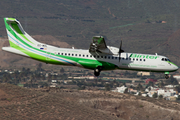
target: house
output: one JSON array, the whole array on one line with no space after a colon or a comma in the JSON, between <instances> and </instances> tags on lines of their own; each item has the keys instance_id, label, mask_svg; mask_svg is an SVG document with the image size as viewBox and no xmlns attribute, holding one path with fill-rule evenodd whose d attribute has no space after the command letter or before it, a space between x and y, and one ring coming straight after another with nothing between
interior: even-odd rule
<instances>
[{"instance_id":1,"label":"house","mask_svg":"<svg viewBox=\"0 0 180 120\"><path fill-rule=\"evenodd\" d=\"M168 88L173 88L179 85L167 85L163 87Z\"/></svg>"},{"instance_id":2,"label":"house","mask_svg":"<svg viewBox=\"0 0 180 120\"><path fill-rule=\"evenodd\" d=\"M135 90L131 88L128 89L129 93L137 93L137 90Z\"/></svg>"},{"instance_id":3,"label":"house","mask_svg":"<svg viewBox=\"0 0 180 120\"><path fill-rule=\"evenodd\" d=\"M57 87L57 84L55 83L51 83L50 87Z\"/></svg>"},{"instance_id":4,"label":"house","mask_svg":"<svg viewBox=\"0 0 180 120\"><path fill-rule=\"evenodd\" d=\"M158 81L154 79L149 79L151 78L147 79L146 80L146 84L150 83L148 82L153 82L154 83Z\"/></svg>"},{"instance_id":5,"label":"house","mask_svg":"<svg viewBox=\"0 0 180 120\"><path fill-rule=\"evenodd\" d=\"M173 78L178 79L176 80L180 79L180 75L173 75Z\"/></svg>"},{"instance_id":6,"label":"house","mask_svg":"<svg viewBox=\"0 0 180 120\"><path fill-rule=\"evenodd\" d=\"M158 96L161 95L164 97L167 97L174 96L176 93L177 92L172 89L167 89L169 90L158 90L157 92Z\"/></svg>"},{"instance_id":7,"label":"house","mask_svg":"<svg viewBox=\"0 0 180 120\"><path fill-rule=\"evenodd\" d=\"M142 76L150 76L150 72L138 72L137 75Z\"/></svg>"},{"instance_id":8,"label":"house","mask_svg":"<svg viewBox=\"0 0 180 120\"><path fill-rule=\"evenodd\" d=\"M127 87L123 86L119 87L115 87L117 88L113 91L116 92L124 93L124 92Z\"/></svg>"}]
</instances>

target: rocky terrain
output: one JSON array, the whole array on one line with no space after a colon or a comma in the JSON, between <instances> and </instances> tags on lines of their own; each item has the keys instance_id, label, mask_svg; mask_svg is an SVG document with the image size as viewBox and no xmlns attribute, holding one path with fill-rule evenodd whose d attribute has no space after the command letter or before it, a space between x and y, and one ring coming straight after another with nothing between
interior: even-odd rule
<instances>
[{"instance_id":1,"label":"rocky terrain","mask_svg":"<svg viewBox=\"0 0 180 120\"><path fill-rule=\"evenodd\" d=\"M175 102L168 101L155 99L146 97L133 96L133 95L101 91L84 90L78 91L79 90L51 89L47 88L41 89L31 89L23 88L8 84L0 84L0 109L1 119L51 119L74 120L84 119L95 120L103 119L106 120L111 120L109 119L118 120L179 120L180 112L180 104Z\"/></svg>"}]
</instances>

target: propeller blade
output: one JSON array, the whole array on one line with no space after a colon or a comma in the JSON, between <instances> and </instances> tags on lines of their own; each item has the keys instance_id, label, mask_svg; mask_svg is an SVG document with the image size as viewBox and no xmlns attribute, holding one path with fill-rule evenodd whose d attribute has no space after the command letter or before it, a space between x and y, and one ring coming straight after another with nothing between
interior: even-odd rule
<instances>
[{"instance_id":1,"label":"propeller blade","mask_svg":"<svg viewBox=\"0 0 180 120\"><path fill-rule=\"evenodd\" d=\"M120 59L121 56L121 52L122 40L121 41L119 49L119 53L118 51L119 55L119 63L121 58Z\"/></svg>"},{"instance_id":2,"label":"propeller blade","mask_svg":"<svg viewBox=\"0 0 180 120\"><path fill-rule=\"evenodd\" d=\"M119 55L119 63L121 58L121 53L125 51L121 49L122 45L122 39L121 41L119 49L119 53L118 51Z\"/></svg>"}]
</instances>

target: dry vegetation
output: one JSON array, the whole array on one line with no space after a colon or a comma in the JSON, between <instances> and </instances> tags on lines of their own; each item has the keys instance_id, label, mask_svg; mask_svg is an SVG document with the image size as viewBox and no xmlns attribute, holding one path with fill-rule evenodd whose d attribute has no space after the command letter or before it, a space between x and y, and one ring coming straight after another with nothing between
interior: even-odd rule
<instances>
[{"instance_id":1,"label":"dry vegetation","mask_svg":"<svg viewBox=\"0 0 180 120\"><path fill-rule=\"evenodd\" d=\"M29 89L23 88L8 84L0 84L0 111L1 119L50 119L75 120L84 119L82 120L88 119L92 120L93 119L102 119L107 120L105 119L134 120L146 120L144 119L153 120L178 120L180 115L180 104L173 102L162 100L158 100L151 98L142 97L125 94L116 93L101 91L81 90L83 91L74 90L52 89Z\"/></svg>"}]
</instances>

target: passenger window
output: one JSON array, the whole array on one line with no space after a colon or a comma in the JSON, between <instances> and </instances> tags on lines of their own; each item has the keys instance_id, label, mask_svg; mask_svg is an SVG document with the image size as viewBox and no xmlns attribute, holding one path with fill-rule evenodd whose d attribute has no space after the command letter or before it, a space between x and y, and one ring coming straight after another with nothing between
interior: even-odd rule
<instances>
[{"instance_id":1,"label":"passenger window","mask_svg":"<svg viewBox=\"0 0 180 120\"><path fill-rule=\"evenodd\" d=\"M88 57L88 56L89 55L85 56Z\"/></svg>"},{"instance_id":2,"label":"passenger window","mask_svg":"<svg viewBox=\"0 0 180 120\"><path fill-rule=\"evenodd\" d=\"M100 57L103 58L103 56Z\"/></svg>"},{"instance_id":3,"label":"passenger window","mask_svg":"<svg viewBox=\"0 0 180 120\"><path fill-rule=\"evenodd\" d=\"M74 55L77 56L77 54Z\"/></svg>"},{"instance_id":4,"label":"passenger window","mask_svg":"<svg viewBox=\"0 0 180 120\"><path fill-rule=\"evenodd\" d=\"M138 61L138 59L135 60Z\"/></svg>"},{"instance_id":5,"label":"passenger window","mask_svg":"<svg viewBox=\"0 0 180 120\"><path fill-rule=\"evenodd\" d=\"M74 54L71 55L74 56Z\"/></svg>"},{"instance_id":6,"label":"passenger window","mask_svg":"<svg viewBox=\"0 0 180 120\"><path fill-rule=\"evenodd\" d=\"M67 55L67 53L64 54Z\"/></svg>"},{"instance_id":7,"label":"passenger window","mask_svg":"<svg viewBox=\"0 0 180 120\"><path fill-rule=\"evenodd\" d=\"M131 58L128 59L131 61Z\"/></svg>"},{"instance_id":8,"label":"passenger window","mask_svg":"<svg viewBox=\"0 0 180 120\"><path fill-rule=\"evenodd\" d=\"M82 56L85 57L85 55Z\"/></svg>"},{"instance_id":9,"label":"passenger window","mask_svg":"<svg viewBox=\"0 0 180 120\"><path fill-rule=\"evenodd\" d=\"M133 61L135 61L135 58L133 58Z\"/></svg>"},{"instance_id":10,"label":"passenger window","mask_svg":"<svg viewBox=\"0 0 180 120\"><path fill-rule=\"evenodd\" d=\"M128 58L125 59L128 60Z\"/></svg>"},{"instance_id":11,"label":"passenger window","mask_svg":"<svg viewBox=\"0 0 180 120\"><path fill-rule=\"evenodd\" d=\"M124 58L121 59L124 60Z\"/></svg>"},{"instance_id":12,"label":"passenger window","mask_svg":"<svg viewBox=\"0 0 180 120\"><path fill-rule=\"evenodd\" d=\"M117 57L114 58L117 59Z\"/></svg>"},{"instance_id":13,"label":"passenger window","mask_svg":"<svg viewBox=\"0 0 180 120\"><path fill-rule=\"evenodd\" d=\"M60 54L63 55L63 53Z\"/></svg>"},{"instance_id":14,"label":"passenger window","mask_svg":"<svg viewBox=\"0 0 180 120\"><path fill-rule=\"evenodd\" d=\"M96 57L99 58L99 56Z\"/></svg>"},{"instance_id":15,"label":"passenger window","mask_svg":"<svg viewBox=\"0 0 180 120\"><path fill-rule=\"evenodd\" d=\"M145 58L144 61L146 61Z\"/></svg>"},{"instance_id":16,"label":"passenger window","mask_svg":"<svg viewBox=\"0 0 180 120\"><path fill-rule=\"evenodd\" d=\"M164 61L164 58L162 58L162 61Z\"/></svg>"},{"instance_id":17,"label":"passenger window","mask_svg":"<svg viewBox=\"0 0 180 120\"><path fill-rule=\"evenodd\" d=\"M142 61L142 59L139 60Z\"/></svg>"},{"instance_id":18,"label":"passenger window","mask_svg":"<svg viewBox=\"0 0 180 120\"><path fill-rule=\"evenodd\" d=\"M81 57L81 54L79 54L79 57Z\"/></svg>"},{"instance_id":19,"label":"passenger window","mask_svg":"<svg viewBox=\"0 0 180 120\"><path fill-rule=\"evenodd\" d=\"M113 55L112 58L113 59L114 59Z\"/></svg>"},{"instance_id":20,"label":"passenger window","mask_svg":"<svg viewBox=\"0 0 180 120\"><path fill-rule=\"evenodd\" d=\"M70 56L70 52L68 55Z\"/></svg>"},{"instance_id":21,"label":"passenger window","mask_svg":"<svg viewBox=\"0 0 180 120\"><path fill-rule=\"evenodd\" d=\"M95 58L96 58L95 54L94 57Z\"/></svg>"},{"instance_id":22,"label":"passenger window","mask_svg":"<svg viewBox=\"0 0 180 120\"><path fill-rule=\"evenodd\" d=\"M110 59L110 56L108 56L108 59Z\"/></svg>"},{"instance_id":23,"label":"passenger window","mask_svg":"<svg viewBox=\"0 0 180 120\"><path fill-rule=\"evenodd\" d=\"M104 56L105 59L108 57Z\"/></svg>"},{"instance_id":24,"label":"passenger window","mask_svg":"<svg viewBox=\"0 0 180 120\"><path fill-rule=\"evenodd\" d=\"M92 57L92 55L89 56Z\"/></svg>"}]
</instances>

